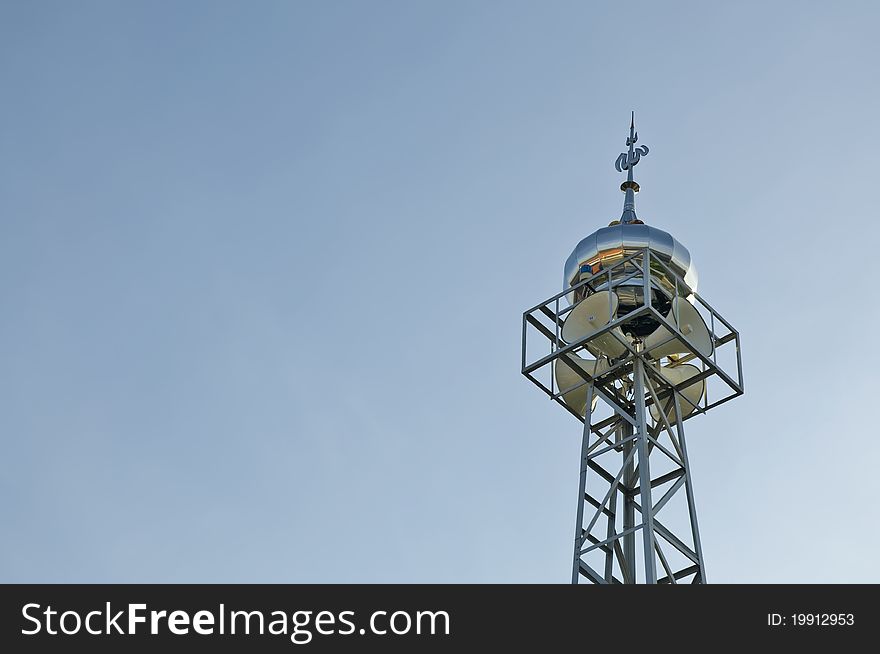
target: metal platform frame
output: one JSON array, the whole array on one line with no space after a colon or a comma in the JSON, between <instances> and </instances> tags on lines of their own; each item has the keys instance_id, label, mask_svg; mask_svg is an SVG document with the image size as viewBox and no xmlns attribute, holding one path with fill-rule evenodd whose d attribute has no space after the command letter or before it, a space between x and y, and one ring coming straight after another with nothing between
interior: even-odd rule
<instances>
[{"instance_id":1,"label":"metal platform frame","mask_svg":"<svg viewBox=\"0 0 880 654\"><path fill-rule=\"evenodd\" d=\"M661 258L647 248L638 250L523 313L522 373L583 424L580 470L571 583L584 579L594 583L706 583L706 572L700 540L692 478L684 432L685 421L743 394L740 336L733 326L687 285ZM643 304L615 318L598 332L571 343L564 343L560 336L565 316L577 305L565 306L565 298L583 298L601 290L611 290L635 283L643 284ZM671 367L689 362L700 369L700 373L674 386L658 372L650 353L665 343L656 344L646 351L642 342L624 337L630 320L649 315L687 346L687 352L670 360ZM661 290L670 298L688 298L705 320L714 346L710 356L705 356L675 327L675 323L652 306L651 289ZM608 360L609 367L594 377L575 364L571 358L587 354L589 345L604 334L611 334L627 349L621 356ZM578 386L559 391L552 370L562 359L584 379ZM583 417L564 402L562 396L585 385L588 396ZM706 391L695 405L682 393L687 387L706 380ZM591 411L594 395L603 400Z\"/></svg>"}]
</instances>

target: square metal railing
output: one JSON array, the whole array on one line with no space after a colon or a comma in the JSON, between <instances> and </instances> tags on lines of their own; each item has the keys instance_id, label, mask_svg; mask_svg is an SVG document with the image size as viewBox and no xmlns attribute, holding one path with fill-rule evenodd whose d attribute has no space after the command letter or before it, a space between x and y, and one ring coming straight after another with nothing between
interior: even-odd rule
<instances>
[{"instance_id":1,"label":"square metal railing","mask_svg":"<svg viewBox=\"0 0 880 654\"><path fill-rule=\"evenodd\" d=\"M693 407L685 420L743 394L743 385L739 332L656 254L646 248L638 250L524 312L522 330L522 373L581 422L584 418L566 404L561 397L592 382L596 395L627 413L633 409L633 400L625 395L623 381L632 373L634 357L641 357L646 363L645 369L661 390L657 401L668 400L674 392ZM633 279L639 279L642 286L642 302L624 313L618 312L601 330L567 344L561 335L565 319L580 301L599 291L614 291L624 286L631 288ZM638 345L623 335L632 321L640 317L649 317L670 332L669 340L678 340L686 346L686 351L675 357L673 366L691 363L699 368L699 373L676 385L672 384L651 365L650 352L641 351ZM673 315L677 297L689 301L706 324L711 338L712 352L707 357L688 337L677 329L678 316ZM577 365L572 358L589 352L588 346L608 333L623 347L623 354L609 360L610 366L594 377ZM560 390L555 387L554 367L564 360L584 380L579 385ZM680 393L690 386L706 379L706 389L696 406ZM668 298L673 308L665 315L651 302L654 288ZM647 397L647 405L654 403L654 397ZM653 345L652 352L666 342Z\"/></svg>"}]
</instances>

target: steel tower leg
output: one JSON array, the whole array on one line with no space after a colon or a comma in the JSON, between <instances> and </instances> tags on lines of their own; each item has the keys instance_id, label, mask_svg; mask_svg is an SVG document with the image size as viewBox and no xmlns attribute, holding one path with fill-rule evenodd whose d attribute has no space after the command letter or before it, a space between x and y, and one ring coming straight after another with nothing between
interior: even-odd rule
<instances>
[{"instance_id":1,"label":"steel tower leg","mask_svg":"<svg viewBox=\"0 0 880 654\"><path fill-rule=\"evenodd\" d=\"M635 534L632 529L635 524L635 502L631 494L624 492L624 502L625 510L623 518L624 540L623 549L624 553L623 562L626 574L623 575L625 583L635 583L636 575ZM620 429L624 439L627 439L622 451L624 459L624 483L627 488L634 488L634 481L635 468L632 456L633 445L630 438L633 434L633 426L624 420Z\"/></svg>"},{"instance_id":2,"label":"steel tower leg","mask_svg":"<svg viewBox=\"0 0 880 654\"><path fill-rule=\"evenodd\" d=\"M583 533L582 526L584 510L584 502L589 459L588 458L588 448L592 413L591 409L594 388L592 384L588 386L585 410L585 416L582 440L578 498L577 509L577 518L574 537L574 555L572 573L572 584L577 584L578 580L580 557L579 553L583 542Z\"/></svg>"},{"instance_id":3,"label":"steel tower leg","mask_svg":"<svg viewBox=\"0 0 880 654\"><path fill-rule=\"evenodd\" d=\"M639 483L642 512L642 525L643 545L645 561L644 575L646 584L657 584L654 537L653 514L649 453L649 445L646 414L645 395L644 363L640 357L636 357L634 363L634 380L635 416L637 424L638 434L637 442L639 461Z\"/></svg>"},{"instance_id":4,"label":"steel tower leg","mask_svg":"<svg viewBox=\"0 0 880 654\"><path fill-rule=\"evenodd\" d=\"M695 552L698 558L699 572L695 575L693 583L707 583L699 532L695 501L694 500L691 473L687 452L683 425L681 419L681 410L679 398L677 393L674 397L674 403L678 441L680 445L682 458L686 468L685 481L686 494L692 532L692 537L695 547Z\"/></svg>"}]
</instances>

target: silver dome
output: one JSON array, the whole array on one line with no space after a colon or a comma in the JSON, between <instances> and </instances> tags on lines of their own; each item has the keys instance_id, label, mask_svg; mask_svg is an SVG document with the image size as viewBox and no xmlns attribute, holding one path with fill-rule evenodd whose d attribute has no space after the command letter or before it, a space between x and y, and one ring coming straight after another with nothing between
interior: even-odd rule
<instances>
[{"instance_id":1,"label":"silver dome","mask_svg":"<svg viewBox=\"0 0 880 654\"><path fill-rule=\"evenodd\" d=\"M682 278L692 291L697 291L698 276L689 252L684 246L668 233L655 227L639 223L619 223L598 230L580 241L566 261L564 271L563 290L567 290L582 279L580 270L583 265L606 261L613 262L626 257L641 249L648 248ZM641 284L641 279L633 279L632 284ZM572 303L572 293L565 297ZM669 279L670 284L674 289L674 281ZM584 273L583 278L590 276Z\"/></svg>"}]
</instances>

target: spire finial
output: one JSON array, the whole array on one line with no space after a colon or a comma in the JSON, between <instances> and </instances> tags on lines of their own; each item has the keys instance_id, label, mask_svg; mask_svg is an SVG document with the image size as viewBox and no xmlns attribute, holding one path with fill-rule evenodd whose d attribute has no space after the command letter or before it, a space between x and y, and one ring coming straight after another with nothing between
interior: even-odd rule
<instances>
[{"instance_id":1,"label":"spire finial","mask_svg":"<svg viewBox=\"0 0 880 654\"><path fill-rule=\"evenodd\" d=\"M614 166L618 172L627 171L627 180L621 184L621 190L625 192L624 210L620 220L621 223L640 223L635 213L634 202L634 194L639 191L639 186L633 179L633 169L639 161L641 156L647 155L649 151L648 147L644 145L634 148L635 144L638 140L638 135L634 128L634 110L631 115L630 134L626 141L628 152L619 154Z\"/></svg>"}]
</instances>

